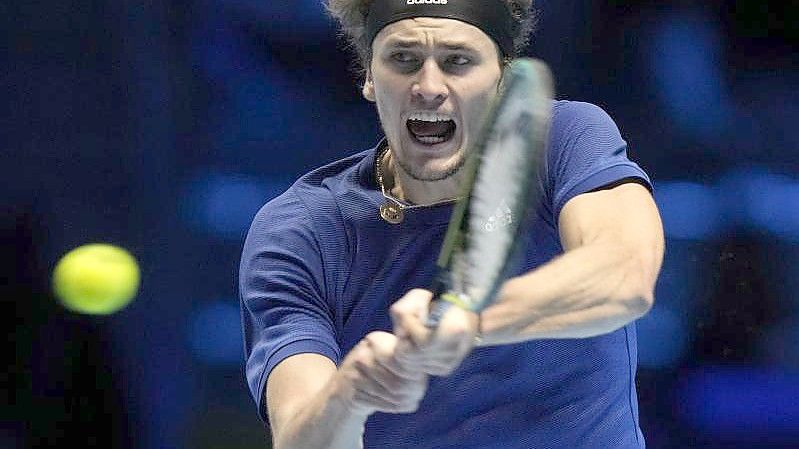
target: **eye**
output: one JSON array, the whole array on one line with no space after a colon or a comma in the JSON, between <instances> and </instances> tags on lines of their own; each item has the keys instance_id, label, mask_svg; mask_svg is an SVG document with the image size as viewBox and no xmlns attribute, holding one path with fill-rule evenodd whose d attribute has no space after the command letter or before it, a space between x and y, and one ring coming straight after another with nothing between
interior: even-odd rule
<instances>
[{"instance_id":1,"label":"eye","mask_svg":"<svg viewBox=\"0 0 799 449\"><path fill-rule=\"evenodd\" d=\"M472 62L471 59L465 56L461 55L452 55L454 56L450 56L447 60L447 63L456 66L464 66L469 64Z\"/></svg>"},{"instance_id":2,"label":"eye","mask_svg":"<svg viewBox=\"0 0 799 449\"><path fill-rule=\"evenodd\" d=\"M411 54L406 52L396 52L392 54L391 53L391 58L395 61L401 63L410 63L415 61L415 57Z\"/></svg>"}]
</instances>

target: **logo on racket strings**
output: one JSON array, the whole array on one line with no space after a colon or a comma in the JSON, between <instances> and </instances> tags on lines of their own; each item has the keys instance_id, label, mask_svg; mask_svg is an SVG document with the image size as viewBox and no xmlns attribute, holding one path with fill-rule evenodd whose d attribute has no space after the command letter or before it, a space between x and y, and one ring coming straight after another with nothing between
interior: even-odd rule
<instances>
[{"instance_id":1,"label":"logo on racket strings","mask_svg":"<svg viewBox=\"0 0 799 449\"><path fill-rule=\"evenodd\" d=\"M503 200L492 215L487 218L483 225L483 229L488 232L492 232L505 227L513 223L513 217L512 212L504 200Z\"/></svg>"}]
</instances>

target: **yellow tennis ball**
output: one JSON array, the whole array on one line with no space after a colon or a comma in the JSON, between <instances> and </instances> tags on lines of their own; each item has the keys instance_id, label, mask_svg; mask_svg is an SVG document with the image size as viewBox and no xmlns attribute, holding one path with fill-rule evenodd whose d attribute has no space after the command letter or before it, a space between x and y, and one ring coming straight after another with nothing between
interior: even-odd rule
<instances>
[{"instance_id":1,"label":"yellow tennis ball","mask_svg":"<svg viewBox=\"0 0 799 449\"><path fill-rule=\"evenodd\" d=\"M140 281L140 271L136 260L130 253L119 247L108 244L87 244L74 249L62 257L56 265L53 274L53 285L54 293L65 307L76 312L97 315L104 315L114 313L126 306L137 294Z\"/></svg>"}]
</instances>

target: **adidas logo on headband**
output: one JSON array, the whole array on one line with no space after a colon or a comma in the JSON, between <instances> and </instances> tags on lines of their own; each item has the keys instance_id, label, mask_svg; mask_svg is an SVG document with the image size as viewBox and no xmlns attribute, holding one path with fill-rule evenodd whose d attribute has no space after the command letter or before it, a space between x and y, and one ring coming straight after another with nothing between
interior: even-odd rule
<instances>
[{"instance_id":1,"label":"adidas logo on headband","mask_svg":"<svg viewBox=\"0 0 799 449\"><path fill-rule=\"evenodd\" d=\"M407 5L422 4L447 4L449 0L407 0Z\"/></svg>"},{"instance_id":2,"label":"adidas logo on headband","mask_svg":"<svg viewBox=\"0 0 799 449\"><path fill-rule=\"evenodd\" d=\"M504 57L515 57L514 40L519 32L506 0L465 0L461 1L443 0L372 0L366 19L366 41L372 44L381 29L392 23L409 18L424 17L442 18L458 20L477 27L497 43Z\"/></svg>"}]
</instances>

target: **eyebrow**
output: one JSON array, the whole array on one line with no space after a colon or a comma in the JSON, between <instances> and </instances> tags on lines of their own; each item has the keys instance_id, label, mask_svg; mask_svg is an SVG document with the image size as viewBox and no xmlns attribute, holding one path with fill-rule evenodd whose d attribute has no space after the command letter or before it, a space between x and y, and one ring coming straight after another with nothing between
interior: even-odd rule
<instances>
[{"instance_id":1,"label":"eyebrow","mask_svg":"<svg viewBox=\"0 0 799 449\"><path fill-rule=\"evenodd\" d=\"M441 42L439 45L444 48L451 51L465 51L476 52L477 50L472 46L464 43L454 42ZM390 41L387 45L388 47L397 48L416 48L421 47L420 43L416 41L396 40Z\"/></svg>"}]
</instances>

